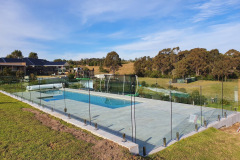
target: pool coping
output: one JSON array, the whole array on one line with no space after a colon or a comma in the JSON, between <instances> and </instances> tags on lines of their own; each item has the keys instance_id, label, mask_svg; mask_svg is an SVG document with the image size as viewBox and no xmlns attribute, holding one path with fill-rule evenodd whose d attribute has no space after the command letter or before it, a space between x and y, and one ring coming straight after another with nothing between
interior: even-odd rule
<instances>
[{"instance_id":1,"label":"pool coping","mask_svg":"<svg viewBox=\"0 0 240 160\"><path fill-rule=\"evenodd\" d=\"M1 90L0 91L0 92L8 96L20 101L29 105L50 115L60 119L75 126L88 131L95 135L104 139L106 139L116 143L121 146L127 148L130 152L131 153L137 155L139 154L139 147L136 143L129 141L124 142L123 139L118 136L115 135L105 131L101 129L97 129L96 131L95 127L94 127L90 125L86 125L82 122L75 119L72 119L67 116L68 115L63 115L57 112L55 112L48 108L44 107L41 106L35 103L33 103L29 101L16 96Z\"/></svg>"},{"instance_id":2,"label":"pool coping","mask_svg":"<svg viewBox=\"0 0 240 160\"><path fill-rule=\"evenodd\" d=\"M103 97L112 98L117 99L130 101L131 98L131 96L129 96L121 94L115 94L104 92L102 92L90 91L91 95ZM89 91L78 89L74 89L66 88L65 87L65 91L69 91L77 93L88 94L89 92ZM139 97L135 97L135 103L136 102L142 103L147 102L143 99L139 99ZM59 89L63 91L64 89ZM132 96L133 99L134 97L135 96ZM115 96L117 95L118 97ZM100 94L102 95L99 95Z\"/></svg>"}]
</instances>

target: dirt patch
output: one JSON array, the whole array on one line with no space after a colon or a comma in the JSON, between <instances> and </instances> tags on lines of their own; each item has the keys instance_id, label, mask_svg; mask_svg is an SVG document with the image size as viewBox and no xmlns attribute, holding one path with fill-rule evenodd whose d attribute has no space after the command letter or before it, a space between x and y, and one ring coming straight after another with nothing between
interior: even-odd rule
<instances>
[{"instance_id":1,"label":"dirt patch","mask_svg":"<svg viewBox=\"0 0 240 160\"><path fill-rule=\"evenodd\" d=\"M234 124L230 127L223 127L218 130L220 130L230 134L235 134L235 135L239 134L240 136L240 132L237 132L237 131L240 127L240 122L239 124L238 122Z\"/></svg>"},{"instance_id":2,"label":"dirt patch","mask_svg":"<svg viewBox=\"0 0 240 160\"><path fill-rule=\"evenodd\" d=\"M52 129L57 131L69 133L76 137L77 139L86 141L87 142L94 144L91 151L90 150L92 156L97 159L112 160L117 159L115 160L122 159L139 159L140 157L135 156L128 154L127 155L128 150L120 146L113 142L106 140L107 139L98 140L92 135L87 133L83 131L72 128L70 128L62 124L57 120L51 118L46 114L33 109L27 108L23 108L22 110L34 113L37 120L39 120L42 124L51 128ZM54 149L54 144L49 144L50 149Z\"/></svg>"}]
</instances>

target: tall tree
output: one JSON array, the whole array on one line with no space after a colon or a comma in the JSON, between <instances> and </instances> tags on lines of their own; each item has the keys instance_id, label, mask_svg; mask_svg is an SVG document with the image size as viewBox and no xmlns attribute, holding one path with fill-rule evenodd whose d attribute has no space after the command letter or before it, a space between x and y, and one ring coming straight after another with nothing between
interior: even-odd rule
<instances>
[{"instance_id":1,"label":"tall tree","mask_svg":"<svg viewBox=\"0 0 240 160\"><path fill-rule=\"evenodd\" d=\"M190 49L190 53L186 59L188 62L189 63L191 64L190 67L193 73L194 71L195 73L195 75L198 76L202 75L202 74L204 71L207 64L206 61L207 63L207 53L208 53L206 49L202 48L195 48L191 50Z\"/></svg>"},{"instance_id":2,"label":"tall tree","mask_svg":"<svg viewBox=\"0 0 240 160\"><path fill-rule=\"evenodd\" d=\"M63 59L54 59L54 62L65 62L67 60Z\"/></svg>"},{"instance_id":3,"label":"tall tree","mask_svg":"<svg viewBox=\"0 0 240 160\"><path fill-rule=\"evenodd\" d=\"M151 70L150 66L149 65L153 66L151 65L153 64L149 64L147 60L147 57L145 56L137 59L136 60L134 64L134 68L135 74L142 77L142 76L146 76L145 72L147 71L145 70Z\"/></svg>"},{"instance_id":4,"label":"tall tree","mask_svg":"<svg viewBox=\"0 0 240 160\"><path fill-rule=\"evenodd\" d=\"M155 67L159 72L160 70L163 76L165 73L170 73L174 67L173 64L177 59L176 58L176 54L174 52L175 48L173 49L169 48L165 48L167 49L164 49L160 51L159 51L158 55L154 57L154 65Z\"/></svg>"},{"instance_id":5,"label":"tall tree","mask_svg":"<svg viewBox=\"0 0 240 160\"><path fill-rule=\"evenodd\" d=\"M174 78L185 78L189 73L189 64L186 59L181 59L183 60L176 62L178 63L174 63L174 66L175 68L172 73Z\"/></svg>"},{"instance_id":6,"label":"tall tree","mask_svg":"<svg viewBox=\"0 0 240 160\"><path fill-rule=\"evenodd\" d=\"M10 54L5 57L7 58L19 58L19 59L23 58L22 52L20 50L16 50L14 51Z\"/></svg>"},{"instance_id":7,"label":"tall tree","mask_svg":"<svg viewBox=\"0 0 240 160\"><path fill-rule=\"evenodd\" d=\"M234 49L232 49L228 50L225 54L227 56L231 59L234 71L235 70L240 70L240 52Z\"/></svg>"},{"instance_id":8,"label":"tall tree","mask_svg":"<svg viewBox=\"0 0 240 160\"><path fill-rule=\"evenodd\" d=\"M190 53L188 50L186 50L178 52L177 58L178 56L178 61L183 59L187 57Z\"/></svg>"},{"instance_id":9,"label":"tall tree","mask_svg":"<svg viewBox=\"0 0 240 160\"><path fill-rule=\"evenodd\" d=\"M38 54L34 52L30 52L28 57L31 58L38 59Z\"/></svg>"},{"instance_id":10,"label":"tall tree","mask_svg":"<svg viewBox=\"0 0 240 160\"><path fill-rule=\"evenodd\" d=\"M115 73L119 68L120 65L121 67L121 59L120 59L118 54L114 51L110 52L109 52L106 57L104 63L104 64L106 67L110 67L110 70L114 72L112 73L115 74Z\"/></svg>"},{"instance_id":11,"label":"tall tree","mask_svg":"<svg viewBox=\"0 0 240 160\"><path fill-rule=\"evenodd\" d=\"M215 77L216 75L219 81L220 77L225 78L225 80L227 79L228 75L232 74L233 72L233 70L232 70L234 63L233 65L231 58L226 55L220 55L220 59L219 57L218 60L214 62L212 73Z\"/></svg>"}]
</instances>

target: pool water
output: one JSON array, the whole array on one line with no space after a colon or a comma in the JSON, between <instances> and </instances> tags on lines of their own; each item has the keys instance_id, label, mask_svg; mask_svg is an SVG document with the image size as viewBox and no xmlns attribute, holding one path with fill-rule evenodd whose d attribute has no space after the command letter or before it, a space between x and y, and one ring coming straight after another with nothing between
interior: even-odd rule
<instances>
[{"instance_id":1,"label":"pool water","mask_svg":"<svg viewBox=\"0 0 240 160\"><path fill-rule=\"evenodd\" d=\"M44 91L41 93L49 94L54 97L48 98L44 98L43 100L47 102L64 99L64 95L65 97L65 99L68 99L77 101L82 102L89 103L89 95L87 94L78 93L66 91L65 90L65 95L64 92L64 91L61 91L58 90L54 91ZM106 97L91 95L90 96L90 103L93 104L112 109L124 107L129 106L131 105L131 101L120 99L118 99ZM140 102L135 102L135 104L138 104Z\"/></svg>"}]
</instances>

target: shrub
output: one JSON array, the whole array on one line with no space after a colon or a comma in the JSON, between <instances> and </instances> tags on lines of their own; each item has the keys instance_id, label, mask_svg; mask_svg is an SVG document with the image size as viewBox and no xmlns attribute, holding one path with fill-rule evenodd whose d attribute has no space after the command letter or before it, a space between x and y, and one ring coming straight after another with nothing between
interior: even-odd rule
<instances>
[{"instance_id":1,"label":"shrub","mask_svg":"<svg viewBox=\"0 0 240 160\"><path fill-rule=\"evenodd\" d=\"M179 91L182 92L187 93L186 89L184 88L180 88Z\"/></svg>"},{"instance_id":2,"label":"shrub","mask_svg":"<svg viewBox=\"0 0 240 160\"><path fill-rule=\"evenodd\" d=\"M35 74L33 73L31 73L29 78L31 79L29 80L36 80L37 78Z\"/></svg>"},{"instance_id":3,"label":"shrub","mask_svg":"<svg viewBox=\"0 0 240 160\"><path fill-rule=\"evenodd\" d=\"M146 81L142 81L141 84L143 87L148 87L148 83L147 85Z\"/></svg>"},{"instance_id":4,"label":"shrub","mask_svg":"<svg viewBox=\"0 0 240 160\"><path fill-rule=\"evenodd\" d=\"M68 85L68 87L74 89L78 89L84 87L79 83L77 84Z\"/></svg>"},{"instance_id":5,"label":"shrub","mask_svg":"<svg viewBox=\"0 0 240 160\"><path fill-rule=\"evenodd\" d=\"M16 72L16 77L18 78L22 78L24 76L24 72L19 70Z\"/></svg>"},{"instance_id":6,"label":"shrub","mask_svg":"<svg viewBox=\"0 0 240 160\"><path fill-rule=\"evenodd\" d=\"M74 79L75 75L71 73L69 74L68 75L69 80Z\"/></svg>"}]
</instances>

